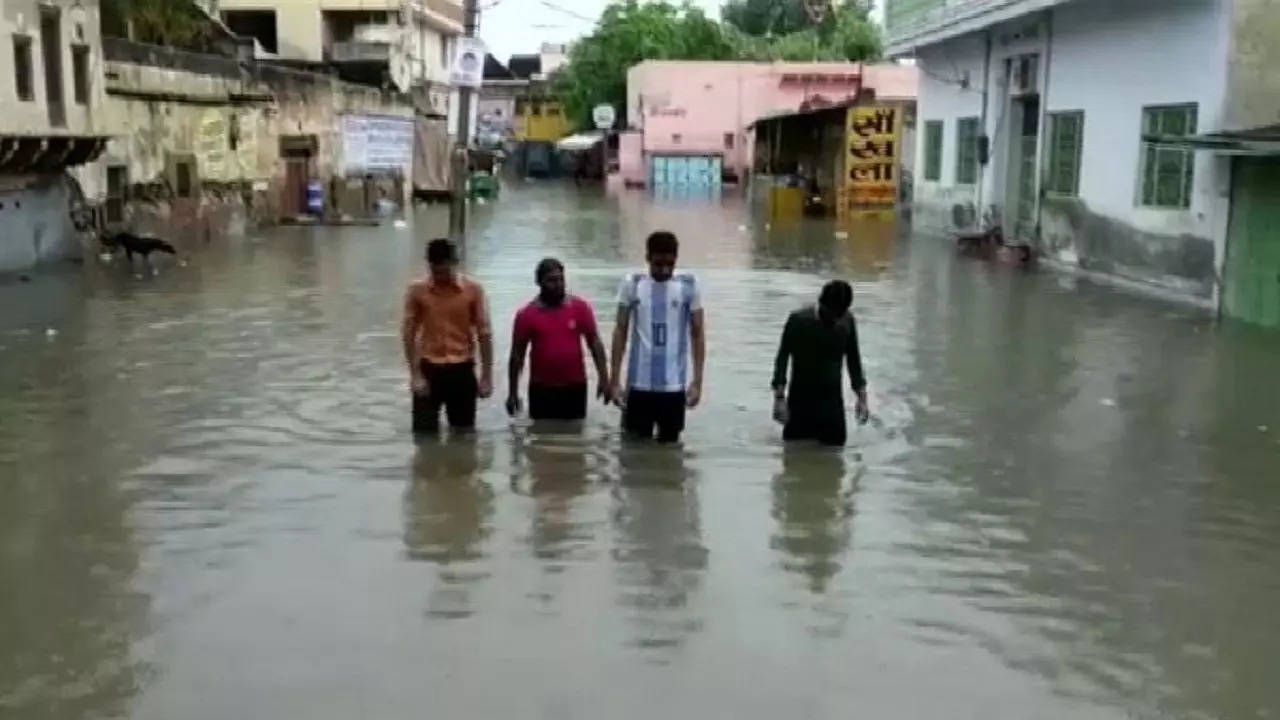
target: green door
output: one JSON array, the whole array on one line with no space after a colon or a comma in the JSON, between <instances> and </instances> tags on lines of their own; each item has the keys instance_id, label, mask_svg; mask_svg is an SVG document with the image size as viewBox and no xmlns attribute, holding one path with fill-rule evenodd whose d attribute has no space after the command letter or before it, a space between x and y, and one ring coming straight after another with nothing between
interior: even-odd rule
<instances>
[{"instance_id":1,"label":"green door","mask_svg":"<svg viewBox=\"0 0 1280 720\"><path fill-rule=\"evenodd\" d=\"M1248 322L1280 328L1280 158L1263 158L1241 157L1234 161L1231 217L1229 230L1226 284L1223 300L1225 313Z\"/></svg>"}]
</instances>

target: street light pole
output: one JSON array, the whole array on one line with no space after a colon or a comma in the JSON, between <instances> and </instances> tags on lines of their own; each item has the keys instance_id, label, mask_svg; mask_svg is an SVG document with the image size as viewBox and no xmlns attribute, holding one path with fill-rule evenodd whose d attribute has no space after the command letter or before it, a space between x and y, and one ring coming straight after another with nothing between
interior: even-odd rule
<instances>
[{"instance_id":1,"label":"street light pole","mask_svg":"<svg viewBox=\"0 0 1280 720\"><path fill-rule=\"evenodd\" d=\"M467 218L467 183L469 172L468 150L471 131L471 118L472 96L475 90L468 86L461 86L459 90L459 97L456 140L451 159L452 168L452 190L449 221L449 233L452 240L465 250ZM478 0L464 0L464 38L476 38L479 11Z\"/></svg>"}]
</instances>

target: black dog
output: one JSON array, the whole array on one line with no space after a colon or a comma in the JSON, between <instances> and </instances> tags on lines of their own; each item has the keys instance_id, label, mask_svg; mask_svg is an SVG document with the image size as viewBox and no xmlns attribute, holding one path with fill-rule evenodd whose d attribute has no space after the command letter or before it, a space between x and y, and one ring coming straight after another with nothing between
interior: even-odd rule
<instances>
[{"instance_id":1,"label":"black dog","mask_svg":"<svg viewBox=\"0 0 1280 720\"><path fill-rule=\"evenodd\" d=\"M176 255L176 250L173 245L161 239L153 237L144 237L128 232L118 232L113 234L103 233L100 237L101 244L109 248L123 248L131 265L135 254L139 254L149 262L149 257L152 252L159 252Z\"/></svg>"}]
</instances>

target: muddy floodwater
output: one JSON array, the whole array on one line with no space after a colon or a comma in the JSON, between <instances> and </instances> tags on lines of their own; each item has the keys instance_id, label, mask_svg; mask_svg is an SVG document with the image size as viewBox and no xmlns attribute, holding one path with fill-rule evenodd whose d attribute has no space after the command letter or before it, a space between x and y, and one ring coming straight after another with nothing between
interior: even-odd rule
<instances>
[{"instance_id":1,"label":"muddy floodwater","mask_svg":"<svg viewBox=\"0 0 1280 720\"><path fill-rule=\"evenodd\" d=\"M506 187L500 201L476 208L466 268L487 285L497 333L497 395L481 407L477 436L413 444L397 329L402 290L445 218L439 208L419 208L406 227L277 229L195 251L185 267L161 258L159 277L138 279L116 264L49 270L28 283L0 281L0 717L37 719L420 718L1280 718L1280 335L1218 323L1200 313L1045 271L1028 273L958 259L940 242L870 228L839 237L825 224L765 228L740 201L652 201L545 183ZM548 253L566 261L571 290L591 301L607 334L621 273L641 266L645 233L664 226L682 237L681 263L703 279L710 345L704 406L691 413L682 448L621 444L617 412L595 404L581 432L548 432L505 417L505 361L513 312L534 294L533 264ZM783 446L769 417L771 360L786 313L811 299L831 276L853 279L874 417L841 453Z\"/></svg>"}]
</instances>

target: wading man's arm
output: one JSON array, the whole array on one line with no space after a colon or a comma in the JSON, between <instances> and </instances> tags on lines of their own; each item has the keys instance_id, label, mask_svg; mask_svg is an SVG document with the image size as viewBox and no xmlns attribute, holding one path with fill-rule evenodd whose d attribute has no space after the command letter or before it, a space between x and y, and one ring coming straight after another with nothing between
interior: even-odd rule
<instances>
[{"instance_id":1,"label":"wading man's arm","mask_svg":"<svg viewBox=\"0 0 1280 720\"><path fill-rule=\"evenodd\" d=\"M865 423L869 418L869 408L866 388L867 384L862 364L855 320L851 317L849 318L850 330L848 336L846 351L847 366L852 388L857 396L856 416L859 423Z\"/></svg>"},{"instance_id":2,"label":"wading man's arm","mask_svg":"<svg viewBox=\"0 0 1280 720\"><path fill-rule=\"evenodd\" d=\"M487 398L492 395L493 385L493 349L492 332L486 299L483 290L477 287L474 303L473 314L481 362L481 368L477 394L481 398Z\"/></svg>"},{"instance_id":3,"label":"wading man's arm","mask_svg":"<svg viewBox=\"0 0 1280 720\"><path fill-rule=\"evenodd\" d=\"M696 407L701 401L702 397L706 350L705 311L700 308L693 312L690 329L694 367L693 372L693 380L688 393L687 403L690 408Z\"/></svg>"},{"instance_id":4,"label":"wading man's arm","mask_svg":"<svg viewBox=\"0 0 1280 720\"><path fill-rule=\"evenodd\" d=\"M513 416L520 412L521 404L519 389L520 381L529 343L527 335L521 331L521 319L517 317L513 331L513 336L508 368L509 384L509 394L506 403L506 407L508 414Z\"/></svg>"},{"instance_id":5,"label":"wading man's arm","mask_svg":"<svg viewBox=\"0 0 1280 720\"><path fill-rule=\"evenodd\" d=\"M631 313L630 307L625 305L619 305L615 326L613 331L611 349L611 366L609 375L610 393L614 401L621 405L624 401L622 393L622 367L626 352Z\"/></svg>"},{"instance_id":6,"label":"wading man's arm","mask_svg":"<svg viewBox=\"0 0 1280 720\"><path fill-rule=\"evenodd\" d=\"M589 349L595 366L598 378L597 389L597 396L606 403L612 401L612 392L610 384L610 370L605 348L598 334L593 332L587 340Z\"/></svg>"},{"instance_id":7,"label":"wading man's arm","mask_svg":"<svg viewBox=\"0 0 1280 720\"><path fill-rule=\"evenodd\" d=\"M426 394L428 390L426 381L422 374L417 359L417 341L422 320L421 309L415 294L415 288L412 284L406 293L401 328L402 343L405 360L409 371L411 390L418 394Z\"/></svg>"},{"instance_id":8,"label":"wading man's arm","mask_svg":"<svg viewBox=\"0 0 1280 720\"><path fill-rule=\"evenodd\" d=\"M774 394L774 403L773 416L776 421L785 424L787 420L787 410L785 396L788 379L788 368L794 349L795 323L794 316L790 316L785 324L774 364L774 370L771 384Z\"/></svg>"}]
</instances>

